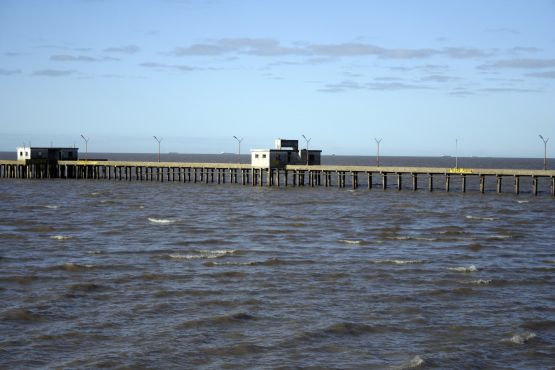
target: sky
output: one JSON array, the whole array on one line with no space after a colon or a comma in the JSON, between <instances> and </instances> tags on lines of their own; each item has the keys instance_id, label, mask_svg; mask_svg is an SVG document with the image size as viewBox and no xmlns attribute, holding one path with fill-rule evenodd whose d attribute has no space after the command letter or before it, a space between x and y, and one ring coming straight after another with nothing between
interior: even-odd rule
<instances>
[{"instance_id":1,"label":"sky","mask_svg":"<svg viewBox=\"0 0 555 370\"><path fill-rule=\"evenodd\" d=\"M162 137L161 152L200 153L238 152L236 137L243 138L242 153L252 148L271 148L276 138L298 139L301 146L306 145L302 135L310 139L310 149L321 149L324 155L374 155L378 138L382 155L452 156L543 157L544 144L537 135L552 138L548 145L549 157L555 150L555 0L382 0L0 0L0 151L12 151L19 145L85 147L81 134L89 139L89 152L157 152L158 144L152 136Z\"/></svg>"}]
</instances>

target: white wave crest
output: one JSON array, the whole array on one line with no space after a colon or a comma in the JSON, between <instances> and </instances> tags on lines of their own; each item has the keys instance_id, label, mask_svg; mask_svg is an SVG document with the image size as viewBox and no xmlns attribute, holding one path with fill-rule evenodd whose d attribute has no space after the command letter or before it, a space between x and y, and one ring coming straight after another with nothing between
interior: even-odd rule
<instances>
[{"instance_id":1,"label":"white wave crest","mask_svg":"<svg viewBox=\"0 0 555 370\"><path fill-rule=\"evenodd\" d=\"M386 237L386 239L395 240L405 241L406 240L425 241L435 241L438 239L436 238L419 237L413 236L394 236L390 237Z\"/></svg>"},{"instance_id":2,"label":"white wave crest","mask_svg":"<svg viewBox=\"0 0 555 370\"><path fill-rule=\"evenodd\" d=\"M496 219L492 217L483 217L470 215L466 215L465 218L468 219L473 220L490 221L495 221Z\"/></svg>"},{"instance_id":3,"label":"white wave crest","mask_svg":"<svg viewBox=\"0 0 555 370\"><path fill-rule=\"evenodd\" d=\"M419 367L423 365L425 361L420 357L421 356L416 355L409 361L399 366L392 366L391 369L401 370L408 369L414 369Z\"/></svg>"},{"instance_id":4,"label":"white wave crest","mask_svg":"<svg viewBox=\"0 0 555 370\"><path fill-rule=\"evenodd\" d=\"M43 207L50 209L57 209L60 207L56 205L46 205Z\"/></svg>"},{"instance_id":5,"label":"white wave crest","mask_svg":"<svg viewBox=\"0 0 555 370\"><path fill-rule=\"evenodd\" d=\"M509 235L492 235L488 237L491 239L500 239L498 240L510 239L514 237L510 235Z\"/></svg>"},{"instance_id":6,"label":"white wave crest","mask_svg":"<svg viewBox=\"0 0 555 370\"><path fill-rule=\"evenodd\" d=\"M234 254L237 250L200 250L195 253L185 254L181 254L177 253L173 254L169 254L169 257L175 259L183 259L187 260L198 259L211 259L218 258Z\"/></svg>"},{"instance_id":7,"label":"white wave crest","mask_svg":"<svg viewBox=\"0 0 555 370\"><path fill-rule=\"evenodd\" d=\"M417 264L424 263L424 260L412 260L392 259L383 259L381 260L375 260L374 263L379 264L394 264L398 265Z\"/></svg>"},{"instance_id":8,"label":"white wave crest","mask_svg":"<svg viewBox=\"0 0 555 370\"><path fill-rule=\"evenodd\" d=\"M51 236L50 239L57 240L67 240L72 238L71 236L61 235L53 235L55 236Z\"/></svg>"},{"instance_id":9,"label":"white wave crest","mask_svg":"<svg viewBox=\"0 0 555 370\"><path fill-rule=\"evenodd\" d=\"M151 218L149 216L148 221L154 224L159 224L164 225L173 224L176 220L169 219L165 219Z\"/></svg>"},{"instance_id":10,"label":"white wave crest","mask_svg":"<svg viewBox=\"0 0 555 370\"><path fill-rule=\"evenodd\" d=\"M529 203L529 201L527 200L517 200L517 203L521 204L525 203Z\"/></svg>"},{"instance_id":11,"label":"white wave crest","mask_svg":"<svg viewBox=\"0 0 555 370\"><path fill-rule=\"evenodd\" d=\"M530 340L536 337L536 334L533 332L523 332L525 333L516 334L511 337L511 338L503 340L506 342L509 342L517 344L524 344Z\"/></svg>"},{"instance_id":12,"label":"white wave crest","mask_svg":"<svg viewBox=\"0 0 555 370\"><path fill-rule=\"evenodd\" d=\"M359 244L362 242L359 240L352 240L344 239L340 239L339 242L347 244Z\"/></svg>"},{"instance_id":13,"label":"white wave crest","mask_svg":"<svg viewBox=\"0 0 555 370\"><path fill-rule=\"evenodd\" d=\"M447 269L449 270L457 272L462 272L466 273L479 271L478 270L478 269L475 265L471 265L469 266L465 266L449 268Z\"/></svg>"},{"instance_id":14,"label":"white wave crest","mask_svg":"<svg viewBox=\"0 0 555 370\"><path fill-rule=\"evenodd\" d=\"M490 279L479 279L477 280L473 280L470 282L471 284L480 285L487 285L491 283L493 281Z\"/></svg>"}]
</instances>

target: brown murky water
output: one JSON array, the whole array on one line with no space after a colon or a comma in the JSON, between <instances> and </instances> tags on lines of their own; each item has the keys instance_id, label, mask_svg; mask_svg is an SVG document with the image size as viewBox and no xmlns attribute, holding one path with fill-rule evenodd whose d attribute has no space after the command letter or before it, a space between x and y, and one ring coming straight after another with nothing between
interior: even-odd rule
<instances>
[{"instance_id":1,"label":"brown murky water","mask_svg":"<svg viewBox=\"0 0 555 370\"><path fill-rule=\"evenodd\" d=\"M441 193L295 188L255 188L236 185L208 185L71 180L35 181L0 180L0 368L297 368L308 367L333 368L550 368L555 350L555 201L549 196Z\"/></svg>"}]
</instances>

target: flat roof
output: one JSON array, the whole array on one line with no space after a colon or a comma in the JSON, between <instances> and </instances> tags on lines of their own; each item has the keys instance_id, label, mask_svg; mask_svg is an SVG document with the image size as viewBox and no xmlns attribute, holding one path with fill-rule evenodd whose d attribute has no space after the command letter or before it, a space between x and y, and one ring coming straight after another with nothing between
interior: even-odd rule
<instances>
[{"instance_id":1,"label":"flat roof","mask_svg":"<svg viewBox=\"0 0 555 370\"><path fill-rule=\"evenodd\" d=\"M296 150L290 149L252 149L249 151L254 152L297 152ZM322 150L316 150L310 149L307 151L312 152L322 152ZM307 149L302 149L303 151Z\"/></svg>"},{"instance_id":2,"label":"flat roof","mask_svg":"<svg viewBox=\"0 0 555 370\"><path fill-rule=\"evenodd\" d=\"M63 150L61 149L68 150L76 150L80 148L72 147L29 147L23 146L25 147L17 147L17 149L32 149L51 150Z\"/></svg>"}]
</instances>

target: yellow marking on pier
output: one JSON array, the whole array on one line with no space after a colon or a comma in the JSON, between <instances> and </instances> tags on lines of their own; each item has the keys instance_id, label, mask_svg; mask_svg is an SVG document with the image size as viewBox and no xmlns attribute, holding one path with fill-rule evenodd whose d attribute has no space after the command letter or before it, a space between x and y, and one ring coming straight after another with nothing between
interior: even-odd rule
<instances>
[{"instance_id":1,"label":"yellow marking on pier","mask_svg":"<svg viewBox=\"0 0 555 370\"><path fill-rule=\"evenodd\" d=\"M468 168L450 168L448 171L448 173L453 174L472 174L474 173L472 169Z\"/></svg>"}]
</instances>

